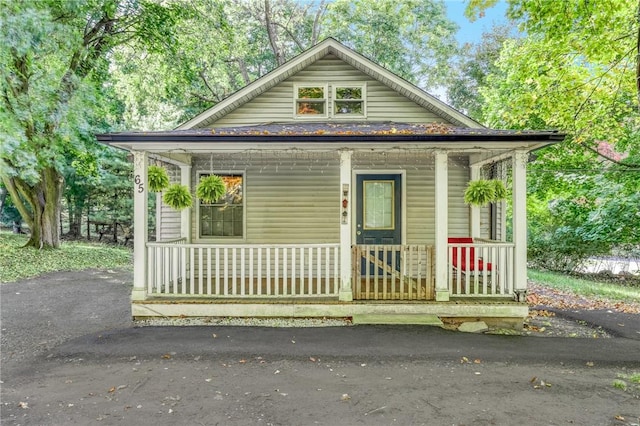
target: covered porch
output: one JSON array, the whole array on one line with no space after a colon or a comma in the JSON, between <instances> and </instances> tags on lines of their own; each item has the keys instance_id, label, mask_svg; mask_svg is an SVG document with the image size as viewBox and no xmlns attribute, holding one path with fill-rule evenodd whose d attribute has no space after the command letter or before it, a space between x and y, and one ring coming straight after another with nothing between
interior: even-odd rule
<instances>
[{"instance_id":1,"label":"covered porch","mask_svg":"<svg viewBox=\"0 0 640 426\"><path fill-rule=\"evenodd\" d=\"M514 149L475 149L414 148L409 155L403 149L393 161L406 163L410 157L414 163L384 168L377 164L363 166L371 148L349 147L323 154L336 160L327 162L327 167L334 167L332 185L335 196L335 241L322 240L287 243L253 242L250 237L239 241L217 243L199 240L194 232L194 208L180 212L179 238L149 242L146 228L147 216L146 170L150 161L165 161L178 167L180 182L192 188L195 181L193 168L197 152L175 154L164 149L146 150L133 148L135 171L135 190L134 287L132 295L132 313L134 317L157 316L294 316L349 317L358 312L373 313L385 312L427 314L459 318L524 318L528 309L522 302L526 293L526 166L528 150L520 145ZM432 230L433 239L408 238L406 228L399 244L363 244L358 241L355 186L359 175L399 170L406 194L415 193L413 175L424 169L432 177L420 188L434 204L427 215L407 219L412 207L403 208L403 224L414 222ZM469 215L462 227L457 215L455 225L450 224L452 198L461 199L460 184L452 192L450 168L455 166L464 158L466 181L480 177L482 168L497 162L509 162L511 169L511 191L513 210L513 235L510 241L481 238L481 208L464 206ZM469 236L472 242L450 242L450 236ZM392 158L393 147L388 146L380 157ZM282 147L280 158L291 155L290 147ZM212 156L212 147L207 147L206 157ZM457 200L454 209L462 210ZM226 152L227 159L235 154Z\"/></svg>"}]
</instances>

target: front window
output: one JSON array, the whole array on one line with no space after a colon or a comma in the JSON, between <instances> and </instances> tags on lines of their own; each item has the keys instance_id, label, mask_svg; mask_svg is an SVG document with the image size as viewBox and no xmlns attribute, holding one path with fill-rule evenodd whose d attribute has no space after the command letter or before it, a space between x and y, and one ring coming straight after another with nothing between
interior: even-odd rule
<instances>
[{"instance_id":1,"label":"front window","mask_svg":"<svg viewBox=\"0 0 640 426\"><path fill-rule=\"evenodd\" d=\"M296 86L296 114L299 116L313 116L322 117L326 116L326 93L327 91L326 86Z\"/></svg>"},{"instance_id":2,"label":"front window","mask_svg":"<svg viewBox=\"0 0 640 426\"><path fill-rule=\"evenodd\" d=\"M226 193L213 203L205 203L199 199L199 238L206 238L229 237L243 237L244 233L244 176L241 174L217 174L224 182L226 186ZM210 175L208 174L201 174L200 179Z\"/></svg>"}]
</instances>

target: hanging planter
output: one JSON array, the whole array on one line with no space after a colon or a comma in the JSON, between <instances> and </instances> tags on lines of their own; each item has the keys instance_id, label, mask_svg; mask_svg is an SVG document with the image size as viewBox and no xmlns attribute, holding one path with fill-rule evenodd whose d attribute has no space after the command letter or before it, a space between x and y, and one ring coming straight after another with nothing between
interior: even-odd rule
<instances>
[{"instance_id":1,"label":"hanging planter","mask_svg":"<svg viewBox=\"0 0 640 426\"><path fill-rule=\"evenodd\" d=\"M220 198L226 193L226 186L223 180L220 176L214 175L209 175L209 176L202 178L196 189L196 196L204 202L207 203L213 203Z\"/></svg>"},{"instance_id":2,"label":"hanging planter","mask_svg":"<svg viewBox=\"0 0 640 426\"><path fill-rule=\"evenodd\" d=\"M494 180L489 181L493 184L495 194L494 195L494 200L492 201L499 201L504 200L507 196L507 191L503 181L494 179Z\"/></svg>"},{"instance_id":3,"label":"hanging planter","mask_svg":"<svg viewBox=\"0 0 640 426\"><path fill-rule=\"evenodd\" d=\"M192 204L192 198L188 188L184 185L177 184L173 184L166 190L163 197L163 201L169 206L174 209L178 210L182 210L191 206Z\"/></svg>"},{"instance_id":4,"label":"hanging planter","mask_svg":"<svg viewBox=\"0 0 640 426\"><path fill-rule=\"evenodd\" d=\"M482 179L469 182L464 194L464 202L467 204L479 206L483 206L495 200L495 188L492 181Z\"/></svg>"},{"instance_id":5,"label":"hanging planter","mask_svg":"<svg viewBox=\"0 0 640 426\"><path fill-rule=\"evenodd\" d=\"M147 173L149 190L152 192L161 192L169 186L169 179L166 170L162 167L153 165L148 167Z\"/></svg>"}]
</instances>

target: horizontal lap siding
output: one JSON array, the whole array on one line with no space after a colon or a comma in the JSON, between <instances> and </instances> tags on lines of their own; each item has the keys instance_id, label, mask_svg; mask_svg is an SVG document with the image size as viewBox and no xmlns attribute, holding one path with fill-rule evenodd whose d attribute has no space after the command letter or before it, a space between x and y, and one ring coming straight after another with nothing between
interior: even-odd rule
<instances>
[{"instance_id":1,"label":"horizontal lap siding","mask_svg":"<svg viewBox=\"0 0 640 426\"><path fill-rule=\"evenodd\" d=\"M431 112L334 56L329 55L279 84L213 123L212 127L219 127L245 125L250 125L258 123L297 121L294 117L294 83L314 83L323 84L327 82L361 83L366 82L367 86L367 117L356 121L392 121L425 123L446 121ZM330 88L328 96L332 95Z\"/></svg>"},{"instance_id":2,"label":"horizontal lap siding","mask_svg":"<svg viewBox=\"0 0 640 426\"><path fill-rule=\"evenodd\" d=\"M406 229L407 244L433 244L435 240L435 196L434 192L435 178L433 157L427 153L421 155L414 152L408 154L403 153L384 155L380 154L372 155L354 154L354 170L365 172L369 170L406 170L406 216L407 220ZM469 211L468 206L464 204L463 195L469 177L468 162L465 157L453 157L449 162L448 216L449 222L449 235L469 235Z\"/></svg>"},{"instance_id":3,"label":"horizontal lap siding","mask_svg":"<svg viewBox=\"0 0 640 426\"><path fill-rule=\"evenodd\" d=\"M158 193L156 202L158 207L156 210L157 214L156 221L156 239L159 241L163 241L181 238L181 212L170 207L162 201L162 193ZM180 183L180 168L174 165L163 163L162 166L166 169L171 184Z\"/></svg>"},{"instance_id":4,"label":"horizontal lap siding","mask_svg":"<svg viewBox=\"0 0 640 426\"><path fill-rule=\"evenodd\" d=\"M194 162L194 183L199 171L236 172L245 171L245 180L246 240L237 239L237 243L256 244L331 243L339 242L339 223L340 217L339 194L339 163L337 154L312 153L295 155L291 158L285 158L283 153L276 156L267 154L245 155L234 158L226 155L216 155L212 158L197 157ZM194 239L197 234L197 215L194 211L193 218ZM215 243L215 238L204 241Z\"/></svg>"}]
</instances>

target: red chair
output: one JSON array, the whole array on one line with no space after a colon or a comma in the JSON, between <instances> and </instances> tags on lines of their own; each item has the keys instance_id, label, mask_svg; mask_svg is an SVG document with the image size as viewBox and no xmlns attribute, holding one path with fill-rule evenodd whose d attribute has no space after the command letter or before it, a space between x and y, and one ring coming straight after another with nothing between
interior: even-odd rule
<instances>
[{"instance_id":1,"label":"red chair","mask_svg":"<svg viewBox=\"0 0 640 426\"><path fill-rule=\"evenodd\" d=\"M488 262L485 263L481 258L476 259L474 247L452 247L452 263L455 269L459 269L464 273L472 273L476 271L480 272L492 270L492 263ZM469 237L451 237L447 239L449 244L473 244L473 238ZM458 252L459 248L461 252L459 256Z\"/></svg>"}]
</instances>

